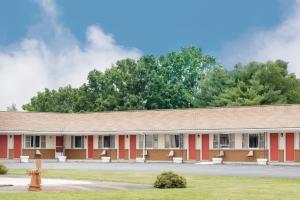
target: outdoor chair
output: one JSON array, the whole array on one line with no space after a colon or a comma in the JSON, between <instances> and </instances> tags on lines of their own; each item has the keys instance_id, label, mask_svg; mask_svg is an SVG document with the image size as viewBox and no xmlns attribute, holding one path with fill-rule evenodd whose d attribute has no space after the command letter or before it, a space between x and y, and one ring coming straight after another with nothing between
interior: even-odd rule
<instances>
[{"instance_id":1,"label":"outdoor chair","mask_svg":"<svg viewBox=\"0 0 300 200\"><path fill-rule=\"evenodd\" d=\"M248 160L252 160L251 159L254 155L253 156L253 151L251 151L253 150L249 151L247 155L248 159Z\"/></svg>"}]
</instances>

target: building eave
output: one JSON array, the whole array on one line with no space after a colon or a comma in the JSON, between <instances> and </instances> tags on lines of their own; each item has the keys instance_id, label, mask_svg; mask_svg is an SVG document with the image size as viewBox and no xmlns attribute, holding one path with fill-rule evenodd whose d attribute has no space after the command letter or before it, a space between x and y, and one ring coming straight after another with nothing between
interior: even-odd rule
<instances>
[{"instance_id":1,"label":"building eave","mask_svg":"<svg viewBox=\"0 0 300 200\"><path fill-rule=\"evenodd\" d=\"M169 130L127 130L105 131L47 131L25 130L0 130L0 134L4 134L17 135L21 134L28 135L108 135L106 134L121 135L150 134L181 134L179 133L186 134L198 134L219 133L223 133L227 134L234 133L251 133L266 132L270 133L275 132L300 132L300 127L279 127L277 128L235 128L213 129L191 129Z\"/></svg>"}]
</instances>

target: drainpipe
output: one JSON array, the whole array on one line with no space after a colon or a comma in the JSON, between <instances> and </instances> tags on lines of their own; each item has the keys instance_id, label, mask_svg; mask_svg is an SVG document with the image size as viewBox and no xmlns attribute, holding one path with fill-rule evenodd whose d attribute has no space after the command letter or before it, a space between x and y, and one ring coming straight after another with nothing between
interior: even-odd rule
<instances>
[{"instance_id":1,"label":"drainpipe","mask_svg":"<svg viewBox=\"0 0 300 200\"><path fill-rule=\"evenodd\" d=\"M21 139L21 155L24 156L23 153L23 149L25 145L24 146L25 137L24 139L24 134L22 134Z\"/></svg>"},{"instance_id":2,"label":"drainpipe","mask_svg":"<svg viewBox=\"0 0 300 200\"><path fill-rule=\"evenodd\" d=\"M143 145L143 159L145 160L146 144L146 136L147 135L143 134L144 137L143 142L144 140Z\"/></svg>"},{"instance_id":3,"label":"drainpipe","mask_svg":"<svg viewBox=\"0 0 300 200\"><path fill-rule=\"evenodd\" d=\"M264 137L265 135L264 140L264 158L268 159L267 160L267 166L269 162L269 150L267 147L268 152L267 153L267 157L266 154L266 146L268 145L267 140L267 135L268 137L267 132L264 132Z\"/></svg>"},{"instance_id":4,"label":"drainpipe","mask_svg":"<svg viewBox=\"0 0 300 200\"><path fill-rule=\"evenodd\" d=\"M65 156L65 139L63 134L61 135L62 137L62 141L63 139L62 146L62 150L64 151L61 152L62 156Z\"/></svg>"},{"instance_id":5,"label":"drainpipe","mask_svg":"<svg viewBox=\"0 0 300 200\"><path fill-rule=\"evenodd\" d=\"M182 133L180 134L179 143L180 147L181 157L183 160L183 150L184 146L183 148L184 143L184 139L185 139Z\"/></svg>"}]
</instances>

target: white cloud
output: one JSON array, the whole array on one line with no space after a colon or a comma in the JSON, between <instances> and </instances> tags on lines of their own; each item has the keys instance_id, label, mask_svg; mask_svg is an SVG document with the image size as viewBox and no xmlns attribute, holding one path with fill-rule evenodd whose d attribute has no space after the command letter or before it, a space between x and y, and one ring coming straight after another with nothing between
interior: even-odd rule
<instances>
[{"instance_id":1,"label":"white cloud","mask_svg":"<svg viewBox=\"0 0 300 200\"><path fill-rule=\"evenodd\" d=\"M16 103L18 107L30 101L30 98L35 95L37 91L43 90L46 87L53 89L69 84L76 86L81 85L86 79L88 73L91 69L95 69L103 70L120 59L129 58L137 58L141 56L141 52L137 49L131 48L125 48L116 44L112 36L104 32L99 26L93 25L87 28L86 35L86 42L82 44L77 39L59 20L59 10L53 0L40 0L35 2L39 5L41 12L41 19L40 23L34 25L29 28L28 35L19 42L1 48L0 53L0 110L6 110L6 106Z\"/></svg>"},{"instance_id":2,"label":"white cloud","mask_svg":"<svg viewBox=\"0 0 300 200\"><path fill-rule=\"evenodd\" d=\"M224 48L222 52L221 59L228 66L232 66L238 62L246 63L254 60L257 61L264 62L270 60L274 60L281 59L289 62L289 72L293 72L300 78L300 0L295 0L293 3L292 9L289 14L285 17L281 23L274 28L267 30L260 30L253 33L248 33L244 35L239 39L235 41L230 42L224 46Z\"/></svg>"}]
</instances>

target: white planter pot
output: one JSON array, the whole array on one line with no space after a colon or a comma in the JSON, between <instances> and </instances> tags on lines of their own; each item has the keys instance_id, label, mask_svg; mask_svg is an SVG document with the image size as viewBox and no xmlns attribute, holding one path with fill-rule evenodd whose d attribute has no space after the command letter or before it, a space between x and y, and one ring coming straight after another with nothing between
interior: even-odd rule
<instances>
[{"instance_id":1,"label":"white planter pot","mask_svg":"<svg viewBox=\"0 0 300 200\"><path fill-rule=\"evenodd\" d=\"M212 158L213 165L214 164L222 164L223 162L223 158Z\"/></svg>"},{"instance_id":2,"label":"white planter pot","mask_svg":"<svg viewBox=\"0 0 300 200\"><path fill-rule=\"evenodd\" d=\"M267 165L267 159L263 158L259 158L261 159L257 159L257 164L260 165Z\"/></svg>"},{"instance_id":3,"label":"white planter pot","mask_svg":"<svg viewBox=\"0 0 300 200\"><path fill-rule=\"evenodd\" d=\"M111 160L111 158L109 157L101 157L102 162L107 163L109 163Z\"/></svg>"},{"instance_id":4,"label":"white planter pot","mask_svg":"<svg viewBox=\"0 0 300 200\"><path fill-rule=\"evenodd\" d=\"M29 156L20 156L20 162L23 163L28 163L29 161Z\"/></svg>"},{"instance_id":5,"label":"white planter pot","mask_svg":"<svg viewBox=\"0 0 300 200\"><path fill-rule=\"evenodd\" d=\"M136 160L136 162L140 163L144 163L145 162L145 158L141 157L137 157Z\"/></svg>"},{"instance_id":6,"label":"white planter pot","mask_svg":"<svg viewBox=\"0 0 300 200\"><path fill-rule=\"evenodd\" d=\"M176 163L183 163L183 158L181 157L173 157L173 162Z\"/></svg>"},{"instance_id":7,"label":"white planter pot","mask_svg":"<svg viewBox=\"0 0 300 200\"><path fill-rule=\"evenodd\" d=\"M68 157L64 156L57 156L58 162L66 162L66 158Z\"/></svg>"}]
</instances>

